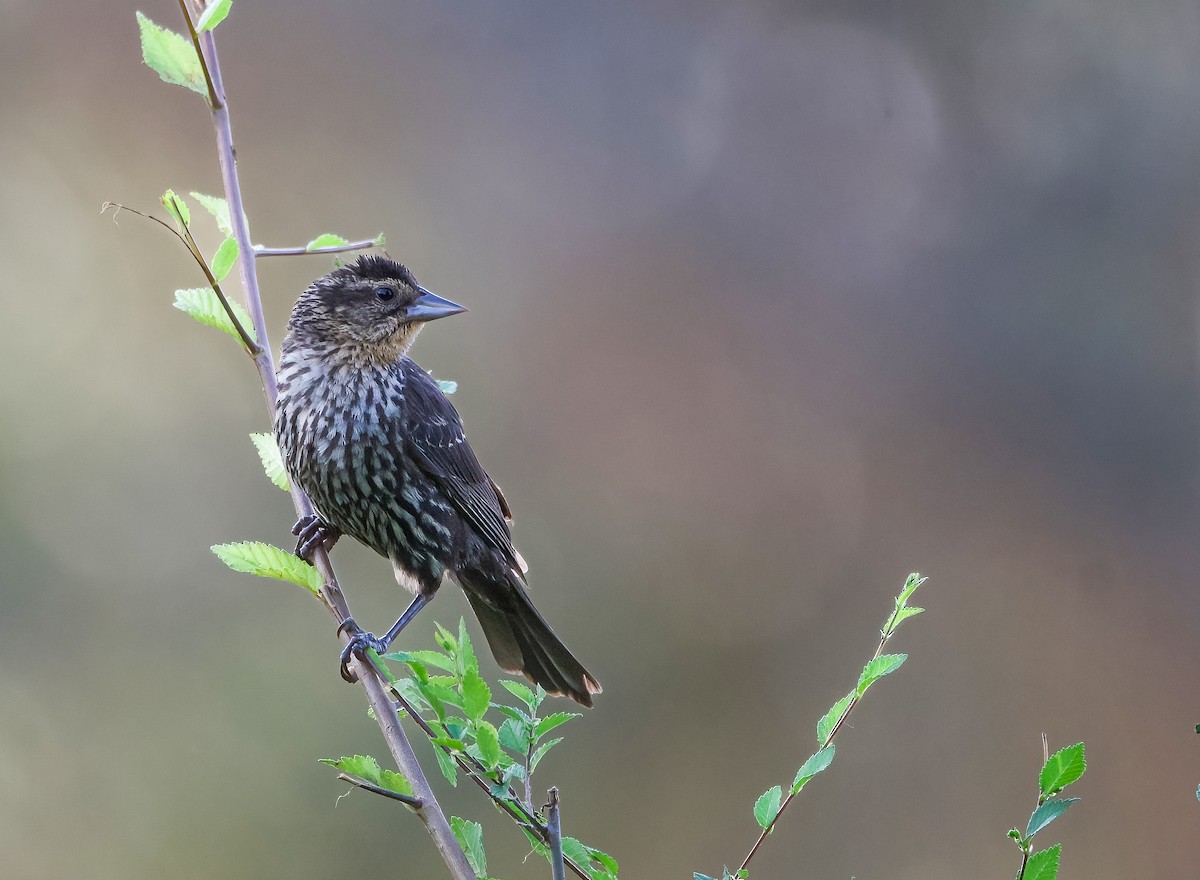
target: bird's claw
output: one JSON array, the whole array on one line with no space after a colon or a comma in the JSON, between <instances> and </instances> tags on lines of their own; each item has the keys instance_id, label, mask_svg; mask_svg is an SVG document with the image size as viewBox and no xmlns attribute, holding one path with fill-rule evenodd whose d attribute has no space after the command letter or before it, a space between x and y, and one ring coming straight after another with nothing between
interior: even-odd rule
<instances>
[{"instance_id":1,"label":"bird's claw","mask_svg":"<svg viewBox=\"0 0 1200 880\"><path fill-rule=\"evenodd\" d=\"M298 520L291 530L292 534L298 537L294 555L311 562L312 553L318 546L322 546L326 552L330 551L342 534L341 530L325 521L315 514L311 514Z\"/></svg>"},{"instance_id":2,"label":"bird's claw","mask_svg":"<svg viewBox=\"0 0 1200 880\"><path fill-rule=\"evenodd\" d=\"M348 634L349 640L341 652L339 669L342 678L349 683L354 683L359 679L349 665L351 657L357 656L365 662L371 662L365 653L369 650L373 650L377 653L382 654L387 650L387 645L380 639L373 634L362 630L352 618L348 618L339 625L338 630L339 635L343 633Z\"/></svg>"}]
</instances>

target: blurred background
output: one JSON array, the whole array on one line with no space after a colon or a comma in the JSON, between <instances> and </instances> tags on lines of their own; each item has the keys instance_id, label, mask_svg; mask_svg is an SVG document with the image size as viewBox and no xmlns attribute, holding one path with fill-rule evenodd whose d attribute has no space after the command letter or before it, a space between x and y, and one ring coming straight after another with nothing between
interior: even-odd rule
<instances>
[{"instance_id":1,"label":"blurred background","mask_svg":"<svg viewBox=\"0 0 1200 880\"><path fill-rule=\"evenodd\" d=\"M1012 875L1020 858L1004 832L1030 815L1044 730L1053 748L1085 740L1091 767L1075 792L1085 800L1038 841L1065 843L1062 877L1193 877L1200 859L1200 678L1198 384L1200 308L1200 8L1188 1L673 3L239 1L218 32L253 238L270 246L301 245L322 231L367 238L380 232L425 285L472 310L423 334L414 353L440 377L451 378L476 450L511 500L538 607L605 685L605 694L538 771L538 787L561 786L567 831L619 857L625 878L687 877L738 863L756 835L750 809L760 791L788 779L812 749L814 722L854 681L905 574L931 575L894 647L911 661L871 693L838 740L838 761L795 804L756 860L754 876L917 879ZM256 377L232 341L172 309L173 289L202 283L185 250L152 223L98 213L105 199L152 211L162 190L220 192L210 119L200 96L162 83L140 63L133 4L0 1L0 271L0 874L7 878L440 877L444 871L418 822L401 809L340 784L317 757L386 752L359 690L340 683L331 618L298 589L226 571L208 545L247 538L290 545L291 506L263 477L246 433L268 429ZM359 621L386 627L406 602L383 559L343 541L334 556ZM548 870L474 790L444 788L447 811L484 821L493 877L543 878ZM332 260L303 257L261 261L260 274L275 349L295 295ZM432 647L432 626L470 613L459 590L448 587L405 637L409 647ZM140 0L149 17L180 30L174 2ZM204 247L219 239L200 219Z\"/></svg>"}]
</instances>

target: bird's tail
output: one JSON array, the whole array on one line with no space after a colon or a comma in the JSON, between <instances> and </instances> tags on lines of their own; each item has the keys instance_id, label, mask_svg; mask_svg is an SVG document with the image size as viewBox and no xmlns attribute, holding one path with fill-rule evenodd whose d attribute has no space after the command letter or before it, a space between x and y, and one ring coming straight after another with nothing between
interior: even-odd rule
<instances>
[{"instance_id":1,"label":"bird's tail","mask_svg":"<svg viewBox=\"0 0 1200 880\"><path fill-rule=\"evenodd\" d=\"M507 571L497 577L479 570L457 571L457 577L481 625L495 659L502 668L511 673L521 673L548 693L566 696L587 707L593 706L592 695L601 693L601 686L564 645L533 605L523 585L515 574Z\"/></svg>"}]
</instances>

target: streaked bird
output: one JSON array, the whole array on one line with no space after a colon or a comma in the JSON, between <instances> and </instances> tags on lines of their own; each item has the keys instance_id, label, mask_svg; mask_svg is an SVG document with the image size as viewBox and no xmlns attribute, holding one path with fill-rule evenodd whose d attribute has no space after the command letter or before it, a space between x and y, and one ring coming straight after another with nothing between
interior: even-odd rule
<instances>
[{"instance_id":1,"label":"streaked bird","mask_svg":"<svg viewBox=\"0 0 1200 880\"><path fill-rule=\"evenodd\" d=\"M498 663L506 672L521 673L550 693L568 696L587 707L602 688L575 658L532 604L525 586L526 566L511 542L509 507L497 485L486 474L467 441L459 415L433 379L407 355L424 323L466 310L421 288L404 265L373 254L320 278L306 289L293 308L282 350L275 432L289 475L311 498L318 516L297 523L298 554L307 557L320 544L329 549L341 534L349 535L391 560L397 582L415 594L410 606L381 639L349 623L350 642L342 656L342 674L349 679L348 656L370 647L382 653L435 593L447 574L462 586Z\"/></svg>"}]
</instances>

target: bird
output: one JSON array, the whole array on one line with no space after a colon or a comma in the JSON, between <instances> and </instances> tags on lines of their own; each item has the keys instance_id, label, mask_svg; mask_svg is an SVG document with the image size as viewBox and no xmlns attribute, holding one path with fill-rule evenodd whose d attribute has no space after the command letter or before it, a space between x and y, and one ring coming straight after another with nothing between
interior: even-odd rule
<instances>
[{"instance_id":1,"label":"bird","mask_svg":"<svg viewBox=\"0 0 1200 880\"><path fill-rule=\"evenodd\" d=\"M330 550L342 534L350 536L390 560L396 581L414 594L410 605L384 637L365 632L350 618L340 626L350 638L342 653L341 676L355 680L346 663L371 648L382 654L438 590L447 575L462 587L501 669L522 674L550 694L566 696L589 708L602 687L561 641L534 606L526 587L527 565L512 543L510 508L498 485L487 475L468 442L458 412L429 373L408 356L411 345L425 323L467 311L421 287L406 267L386 256L371 253L316 280L299 297L292 310L278 368L278 392L274 431L288 475L310 498L316 513L296 523L297 555L310 560L318 545Z\"/></svg>"}]
</instances>

